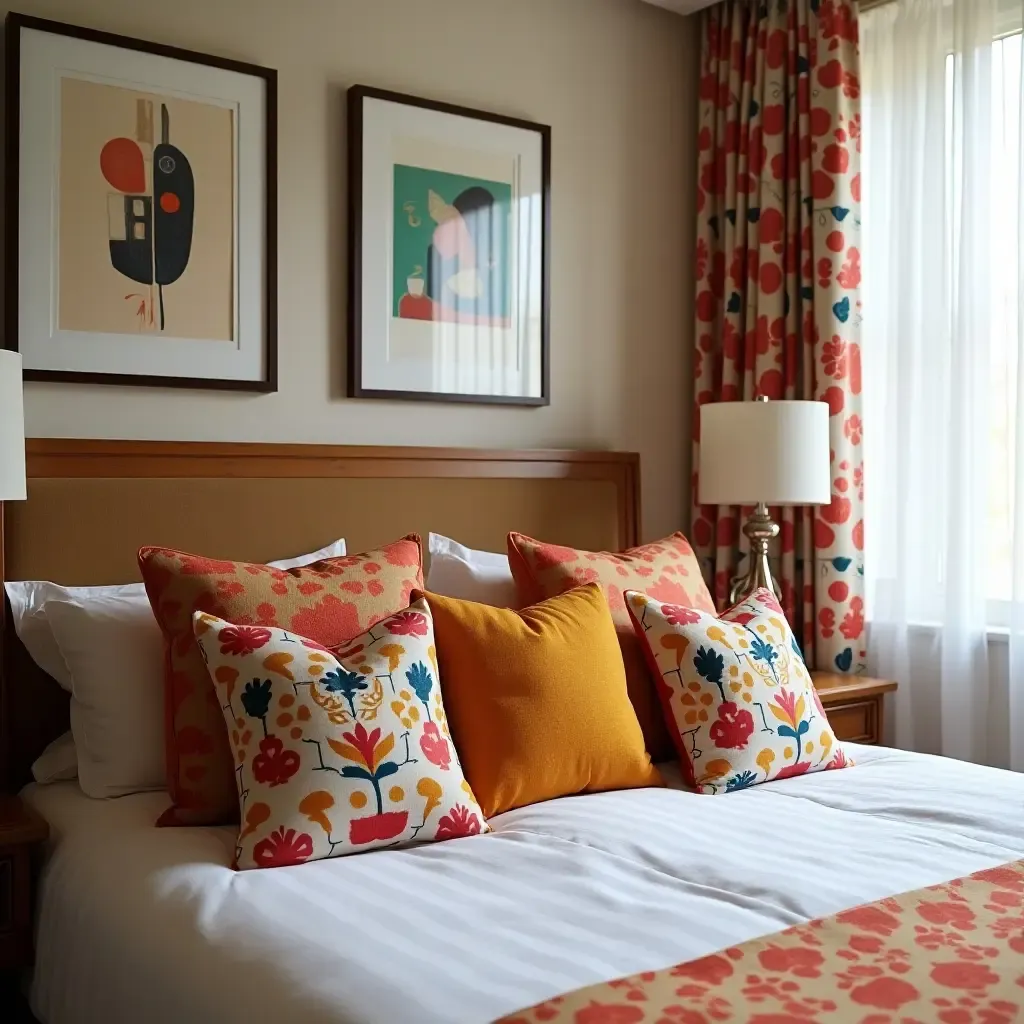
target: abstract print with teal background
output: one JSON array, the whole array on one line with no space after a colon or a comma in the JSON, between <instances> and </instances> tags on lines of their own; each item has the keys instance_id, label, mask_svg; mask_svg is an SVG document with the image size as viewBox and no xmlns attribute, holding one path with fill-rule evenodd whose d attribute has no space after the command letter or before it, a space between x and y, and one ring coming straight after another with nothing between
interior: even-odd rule
<instances>
[{"instance_id":1,"label":"abstract print with teal background","mask_svg":"<svg viewBox=\"0 0 1024 1024\"><path fill-rule=\"evenodd\" d=\"M393 314L397 318L511 327L511 244L512 184L400 164L394 165Z\"/></svg>"}]
</instances>

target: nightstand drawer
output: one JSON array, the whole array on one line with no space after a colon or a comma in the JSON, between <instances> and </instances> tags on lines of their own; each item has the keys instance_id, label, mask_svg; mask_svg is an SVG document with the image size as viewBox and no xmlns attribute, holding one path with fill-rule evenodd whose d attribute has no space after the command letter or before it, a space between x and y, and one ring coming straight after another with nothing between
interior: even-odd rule
<instances>
[{"instance_id":1,"label":"nightstand drawer","mask_svg":"<svg viewBox=\"0 0 1024 1024\"><path fill-rule=\"evenodd\" d=\"M829 721L839 740L875 744L880 743L879 729L878 698L831 705L826 710Z\"/></svg>"}]
</instances>

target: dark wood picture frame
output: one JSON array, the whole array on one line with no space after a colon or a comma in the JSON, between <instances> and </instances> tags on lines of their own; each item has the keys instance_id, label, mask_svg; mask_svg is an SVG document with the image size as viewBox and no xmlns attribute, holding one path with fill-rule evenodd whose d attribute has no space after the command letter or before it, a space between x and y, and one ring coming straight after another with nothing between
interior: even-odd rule
<instances>
[{"instance_id":1,"label":"dark wood picture frame","mask_svg":"<svg viewBox=\"0 0 1024 1024\"><path fill-rule=\"evenodd\" d=\"M277 293L277 71L271 68L11 11L5 18L5 208L4 346L17 352L19 347L20 207L21 34L28 29L202 65L262 79L265 91L265 256L263 281L265 330L264 334L265 368L262 380L245 380L25 368L24 380L164 387L270 393L278 390Z\"/></svg>"},{"instance_id":2,"label":"dark wood picture frame","mask_svg":"<svg viewBox=\"0 0 1024 1024\"><path fill-rule=\"evenodd\" d=\"M347 385L349 397L455 403L541 407L550 405L550 279L551 257L551 130L549 126L517 118L362 85L354 85L347 92L349 201L348 209L349 304ZM364 388L362 380L363 326L362 294L363 278L362 271L363 149L364 103L365 99L375 99L534 132L541 136L542 209L541 280L541 396L509 396Z\"/></svg>"}]
</instances>

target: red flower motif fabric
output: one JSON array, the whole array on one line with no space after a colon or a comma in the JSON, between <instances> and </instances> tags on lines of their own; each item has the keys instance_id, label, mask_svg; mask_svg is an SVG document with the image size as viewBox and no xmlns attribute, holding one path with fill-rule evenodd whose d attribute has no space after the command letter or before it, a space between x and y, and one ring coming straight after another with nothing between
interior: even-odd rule
<instances>
[{"instance_id":1,"label":"red flower motif fabric","mask_svg":"<svg viewBox=\"0 0 1024 1024\"><path fill-rule=\"evenodd\" d=\"M449 814L442 817L438 825L437 838L442 839L456 838L479 834L482 828L480 817L477 813L462 805L456 805Z\"/></svg>"},{"instance_id":2,"label":"red flower motif fabric","mask_svg":"<svg viewBox=\"0 0 1024 1024\"><path fill-rule=\"evenodd\" d=\"M433 621L425 599L382 620L335 652L306 642L290 630L268 627L262 644L223 642L232 626L207 612L196 612L192 623L230 739L241 828L236 845L236 866L241 869L279 866L351 854L374 848L465 836L487 831L481 809L464 776L449 730L437 672Z\"/></svg>"},{"instance_id":3,"label":"red flower motif fabric","mask_svg":"<svg viewBox=\"0 0 1024 1024\"><path fill-rule=\"evenodd\" d=\"M700 617L699 613L693 609L672 605L665 605L663 610L667 621L672 625L680 625L691 624L699 621Z\"/></svg>"},{"instance_id":4,"label":"red flower motif fabric","mask_svg":"<svg viewBox=\"0 0 1024 1024\"><path fill-rule=\"evenodd\" d=\"M742 0L724 0L703 13L698 147L701 165L697 195L695 404L768 398L821 400L830 405L833 503L818 512L806 507L772 510L782 529L774 571L782 587L785 610L810 665L844 673L862 670L867 660L863 611L863 484L860 333L861 311L859 43L857 8L847 0L787 0L758 4ZM739 532L742 510L698 505L699 481L694 473L692 535L695 551L719 608L726 605L730 582L745 555ZM699 464L699 409L694 410L694 466Z\"/></svg>"},{"instance_id":5,"label":"red flower motif fabric","mask_svg":"<svg viewBox=\"0 0 1024 1024\"><path fill-rule=\"evenodd\" d=\"M139 551L139 562L149 599L165 640L165 735L168 786L173 806L158 820L161 825L221 824L237 820L238 808L235 790L235 765L220 708L192 629L192 615L199 610L226 620L218 638L218 658L265 655L273 627L288 628L314 646L329 647L343 643L386 616L407 607L412 589L422 586L420 538L412 535L368 553L325 559L303 567L285 570L241 562L217 561L163 548L147 547ZM362 586L367 578L377 584L374 592Z\"/></svg>"},{"instance_id":6,"label":"red flower motif fabric","mask_svg":"<svg viewBox=\"0 0 1024 1024\"><path fill-rule=\"evenodd\" d=\"M406 611L394 616L391 621L391 632L400 635L406 635L425 636L428 628L428 622L425 616L410 611Z\"/></svg>"},{"instance_id":7,"label":"red flower motif fabric","mask_svg":"<svg viewBox=\"0 0 1024 1024\"><path fill-rule=\"evenodd\" d=\"M709 733L716 746L725 749L733 748L744 749L754 729L753 716L733 702L726 701L718 706L718 721L710 726Z\"/></svg>"},{"instance_id":8,"label":"red flower motif fabric","mask_svg":"<svg viewBox=\"0 0 1024 1024\"><path fill-rule=\"evenodd\" d=\"M1024 860L1000 868L896 896L733 947L689 963L582 988L504 1018L497 1024L580 1024L585 1021L628 1021L634 1024L707 1024L711 1021L806 1022L844 1022L937 1021L946 1024L1009 1024L1024 1016L1024 949L1019 942L1023 922L1000 905L1007 885L1024 890Z\"/></svg>"},{"instance_id":9,"label":"red flower motif fabric","mask_svg":"<svg viewBox=\"0 0 1024 1024\"><path fill-rule=\"evenodd\" d=\"M299 755L293 750L286 750L282 741L277 736L267 736L259 743L259 753L254 758L252 764L253 775L256 780L272 787L284 784L298 771L300 763Z\"/></svg>"},{"instance_id":10,"label":"red flower motif fabric","mask_svg":"<svg viewBox=\"0 0 1024 1024\"><path fill-rule=\"evenodd\" d=\"M298 833L292 829L278 829L255 845L254 858L259 867L290 866L304 862L312 856L313 846L311 837L304 833Z\"/></svg>"},{"instance_id":11,"label":"red flower motif fabric","mask_svg":"<svg viewBox=\"0 0 1024 1024\"><path fill-rule=\"evenodd\" d=\"M428 722L423 726L423 734L420 739L420 747L426 759L443 770L448 770L451 763L451 751L447 740L442 736L436 723Z\"/></svg>"},{"instance_id":12,"label":"red flower motif fabric","mask_svg":"<svg viewBox=\"0 0 1024 1024\"><path fill-rule=\"evenodd\" d=\"M271 635L268 629L260 627L238 626L231 626L222 630L219 636L222 653L240 655L253 653L269 641Z\"/></svg>"}]
</instances>

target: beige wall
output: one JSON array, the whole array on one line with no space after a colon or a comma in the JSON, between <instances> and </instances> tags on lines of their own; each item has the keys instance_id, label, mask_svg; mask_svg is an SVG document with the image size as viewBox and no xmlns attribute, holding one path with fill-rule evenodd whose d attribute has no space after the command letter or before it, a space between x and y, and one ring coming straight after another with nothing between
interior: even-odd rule
<instances>
[{"instance_id":1,"label":"beige wall","mask_svg":"<svg viewBox=\"0 0 1024 1024\"><path fill-rule=\"evenodd\" d=\"M697 47L696 24L635 0L19 0L20 11L268 65L279 69L279 284L280 392L268 397L69 385L27 385L26 414L29 435L529 447L611 447L641 451L644 483L644 532L649 538L677 528L688 518L690 290ZM344 398L346 253L344 89L357 82L525 117L553 127L552 406L537 411L357 401Z\"/></svg>"}]
</instances>

